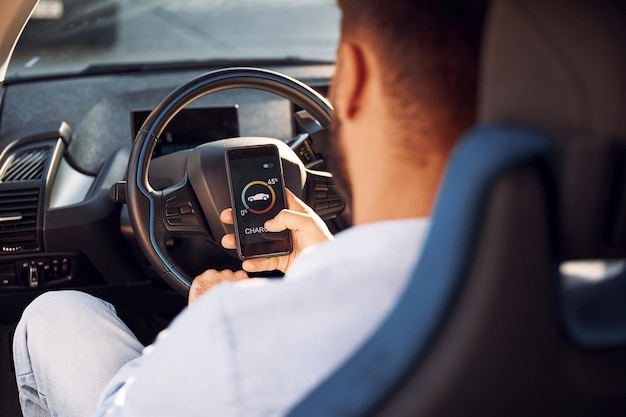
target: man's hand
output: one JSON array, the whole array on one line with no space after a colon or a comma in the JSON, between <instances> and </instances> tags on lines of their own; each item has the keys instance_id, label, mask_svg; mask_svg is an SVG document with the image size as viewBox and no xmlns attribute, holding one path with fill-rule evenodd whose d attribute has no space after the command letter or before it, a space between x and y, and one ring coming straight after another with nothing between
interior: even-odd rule
<instances>
[{"instance_id":1,"label":"man's hand","mask_svg":"<svg viewBox=\"0 0 626 417\"><path fill-rule=\"evenodd\" d=\"M244 261L242 266L245 271L252 272L258 272L278 270L286 273L295 258L308 247L334 238L323 221L314 211L287 189L286 194L287 209L281 211L276 217L267 221L264 226L269 232L279 232L289 229L292 235L293 249L291 254L279 257L257 258ZM226 234L220 241L225 249L236 249L235 234ZM220 216L221 221L227 224L233 224L233 214L232 209L225 209Z\"/></svg>"},{"instance_id":2,"label":"man's hand","mask_svg":"<svg viewBox=\"0 0 626 417\"><path fill-rule=\"evenodd\" d=\"M190 305L198 299L204 293L219 283L227 281L233 282L243 280L248 278L248 275L243 271L238 271L234 272L230 270L216 271L218 270L207 270L193 280L189 293L188 304Z\"/></svg>"},{"instance_id":3,"label":"man's hand","mask_svg":"<svg viewBox=\"0 0 626 417\"><path fill-rule=\"evenodd\" d=\"M286 189L286 198L288 209L283 210L273 219L267 221L264 226L269 232L279 232L285 230L290 230L292 235L293 249L292 254L279 257L259 258L244 261L242 266L245 271L252 272L258 272L278 270L286 272L294 259L306 248L334 238L325 223L313 210L300 200L290 191ZM220 271L212 270L207 270L193 280L190 290L188 303L191 304L207 291L219 283L226 281L234 282L247 279L248 275L243 271L234 272L229 270ZM222 245L227 249L236 249L235 234L227 234L222 239ZM233 214L232 209L225 209L220 216L221 221L227 224L233 224Z\"/></svg>"}]
</instances>

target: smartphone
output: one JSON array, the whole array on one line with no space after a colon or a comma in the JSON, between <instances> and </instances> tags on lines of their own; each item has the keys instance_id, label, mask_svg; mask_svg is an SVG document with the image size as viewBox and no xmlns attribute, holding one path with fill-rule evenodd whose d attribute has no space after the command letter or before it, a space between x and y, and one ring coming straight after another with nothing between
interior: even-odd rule
<instances>
[{"instance_id":1,"label":"smartphone","mask_svg":"<svg viewBox=\"0 0 626 417\"><path fill-rule=\"evenodd\" d=\"M264 223L268 220L273 218L286 207L284 177L278 149L274 144L231 148L226 151L226 163L228 175L233 213L238 256L242 260L261 257L279 256L291 253L292 249L291 235L289 230L277 233L269 232L264 228Z\"/></svg>"}]
</instances>

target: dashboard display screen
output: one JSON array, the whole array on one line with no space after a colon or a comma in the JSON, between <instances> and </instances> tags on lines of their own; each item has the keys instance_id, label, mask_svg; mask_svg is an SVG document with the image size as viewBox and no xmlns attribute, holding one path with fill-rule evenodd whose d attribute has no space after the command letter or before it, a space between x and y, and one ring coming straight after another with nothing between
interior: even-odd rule
<instances>
[{"instance_id":1,"label":"dashboard display screen","mask_svg":"<svg viewBox=\"0 0 626 417\"><path fill-rule=\"evenodd\" d=\"M171 120L160 137L152 156L156 157L181 150L193 148L200 144L226 138L238 137L240 133L238 119L238 105L227 107L184 108ZM137 110L131 112L131 131L134 139L142 125L150 113L150 110Z\"/></svg>"}]
</instances>

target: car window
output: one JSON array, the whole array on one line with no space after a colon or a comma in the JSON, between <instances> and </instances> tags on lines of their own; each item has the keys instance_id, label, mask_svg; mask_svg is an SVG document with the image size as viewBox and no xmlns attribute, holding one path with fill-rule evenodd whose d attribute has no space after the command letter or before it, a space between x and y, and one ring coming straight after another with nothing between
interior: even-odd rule
<instances>
[{"instance_id":1,"label":"car window","mask_svg":"<svg viewBox=\"0 0 626 417\"><path fill-rule=\"evenodd\" d=\"M89 0L40 0L18 43L7 74L8 79L38 75L78 73L94 68L105 69L123 65L170 64L174 63L223 60L229 63L268 59L311 60L333 62L339 32L339 12L334 0Z\"/></svg>"}]
</instances>

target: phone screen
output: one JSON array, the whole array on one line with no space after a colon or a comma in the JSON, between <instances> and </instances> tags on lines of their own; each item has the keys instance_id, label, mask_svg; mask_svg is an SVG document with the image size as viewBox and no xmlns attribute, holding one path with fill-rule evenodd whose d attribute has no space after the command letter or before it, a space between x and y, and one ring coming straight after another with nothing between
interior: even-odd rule
<instances>
[{"instance_id":1,"label":"phone screen","mask_svg":"<svg viewBox=\"0 0 626 417\"><path fill-rule=\"evenodd\" d=\"M291 236L289 230L277 233L268 232L263 226L266 221L275 217L282 209L286 208L285 197L285 188L281 162L277 147L273 145L260 145L250 147L232 148L226 151L226 156L238 254L241 259L283 255L291 253L292 249Z\"/></svg>"}]
</instances>

